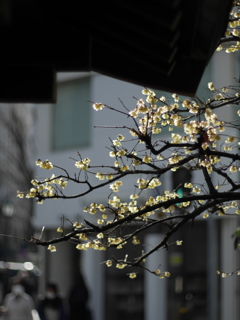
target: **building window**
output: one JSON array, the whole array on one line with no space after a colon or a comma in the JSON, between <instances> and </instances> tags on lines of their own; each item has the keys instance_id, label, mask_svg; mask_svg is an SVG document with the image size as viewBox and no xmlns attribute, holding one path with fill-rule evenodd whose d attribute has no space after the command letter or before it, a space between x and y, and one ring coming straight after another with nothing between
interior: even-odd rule
<instances>
[{"instance_id":1,"label":"building window","mask_svg":"<svg viewBox=\"0 0 240 320\"><path fill-rule=\"evenodd\" d=\"M57 151L76 148L75 149L86 147L90 144L90 117L91 109L88 101L90 98L90 77L65 82L58 84L57 95L57 103L52 106L52 119L53 123L52 128L52 150Z\"/></svg>"}]
</instances>

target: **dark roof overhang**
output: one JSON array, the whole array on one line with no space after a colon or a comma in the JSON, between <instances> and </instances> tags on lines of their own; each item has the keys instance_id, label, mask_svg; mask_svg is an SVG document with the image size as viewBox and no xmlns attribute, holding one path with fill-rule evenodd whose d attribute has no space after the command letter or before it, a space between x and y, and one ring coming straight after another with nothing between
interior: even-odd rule
<instances>
[{"instance_id":1,"label":"dark roof overhang","mask_svg":"<svg viewBox=\"0 0 240 320\"><path fill-rule=\"evenodd\" d=\"M143 5L138 2L126 0L83 1L75 0L64 1L58 0L1 0L0 5L0 21L1 39L0 62L0 102L32 102L37 103L54 102L56 98L56 72L67 72L93 71L147 87L191 95L195 94L205 68L214 52L217 45L226 28L232 0L150 0Z\"/></svg>"}]
</instances>

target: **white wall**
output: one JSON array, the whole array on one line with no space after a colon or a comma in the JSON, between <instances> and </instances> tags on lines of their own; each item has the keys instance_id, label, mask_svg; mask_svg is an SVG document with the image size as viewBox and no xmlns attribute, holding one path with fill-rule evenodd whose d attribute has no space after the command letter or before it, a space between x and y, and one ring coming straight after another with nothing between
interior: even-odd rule
<instances>
[{"instance_id":1,"label":"white wall","mask_svg":"<svg viewBox=\"0 0 240 320\"><path fill-rule=\"evenodd\" d=\"M146 271L145 270L144 279L144 291L145 295L144 304L145 316L144 314L146 320L157 320L155 319L167 320L167 278L162 279L158 279L157 277ZM150 270L156 270L156 269L161 261L161 272L167 271L167 252L164 250L157 251L148 258L146 262L146 268ZM149 234L144 238L145 243L151 243L151 246L156 246L163 240L164 236L163 234Z\"/></svg>"}]
</instances>

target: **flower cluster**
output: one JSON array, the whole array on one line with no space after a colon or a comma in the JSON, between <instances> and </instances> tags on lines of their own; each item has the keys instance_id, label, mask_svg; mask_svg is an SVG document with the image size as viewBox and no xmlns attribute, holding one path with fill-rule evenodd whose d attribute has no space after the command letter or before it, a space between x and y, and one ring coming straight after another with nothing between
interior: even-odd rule
<instances>
[{"instance_id":1,"label":"flower cluster","mask_svg":"<svg viewBox=\"0 0 240 320\"><path fill-rule=\"evenodd\" d=\"M91 160L89 158L85 158L85 159L78 161L75 162L75 166L80 169L86 171L88 168L89 164Z\"/></svg>"},{"instance_id":2,"label":"flower cluster","mask_svg":"<svg viewBox=\"0 0 240 320\"><path fill-rule=\"evenodd\" d=\"M48 170L53 169L53 167L52 163L48 160L42 161L39 159L36 161L36 165L39 166L44 169Z\"/></svg>"},{"instance_id":3,"label":"flower cluster","mask_svg":"<svg viewBox=\"0 0 240 320\"><path fill-rule=\"evenodd\" d=\"M225 52L230 53L238 51L240 48L240 19L239 6L239 2L237 1L233 1L233 7L230 13L228 27L223 38L222 39L221 44L217 47L216 51L220 51L224 49L225 49ZM225 46L226 42L229 45ZM234 44L231 43L235 42L234 43Z\"/></svg>"}]
</instances>

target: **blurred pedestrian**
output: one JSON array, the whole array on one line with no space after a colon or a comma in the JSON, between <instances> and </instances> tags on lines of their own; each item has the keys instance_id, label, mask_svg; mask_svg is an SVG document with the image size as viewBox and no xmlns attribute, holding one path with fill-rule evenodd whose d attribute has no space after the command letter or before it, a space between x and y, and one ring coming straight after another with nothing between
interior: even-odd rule
<instances>
[{"instance_id":1,"label":"blurred pedestrian","mask_svg":"<svg viewBox=\"0 0 240 320\"><path fill-rule=\"evenodd\" d=\"M65 305L63 299L59 296L58 291L57 285L55 283L49 282L46 287L46 291L45 296L40 302L38 308L38 312L41 320L67 320L66 310Z\"/></svg>"},{"instance_id":2,"label":"blurred pedestrian","mask_svg":"<svg viewBox=\"0 0 240 320\"><path fill-rule=\"evenodd\" d=\"M4 319L9 320L33 320L32 315L32 311L34 308L34 304L33 300L30 295L26 294L23 286L21 282L21 279L17 278L14 278L13 281L11 288L11 293L7 294L4 300L3 305L0 309L1 313L4 315Z\"/></svg>"}]
</instances>

